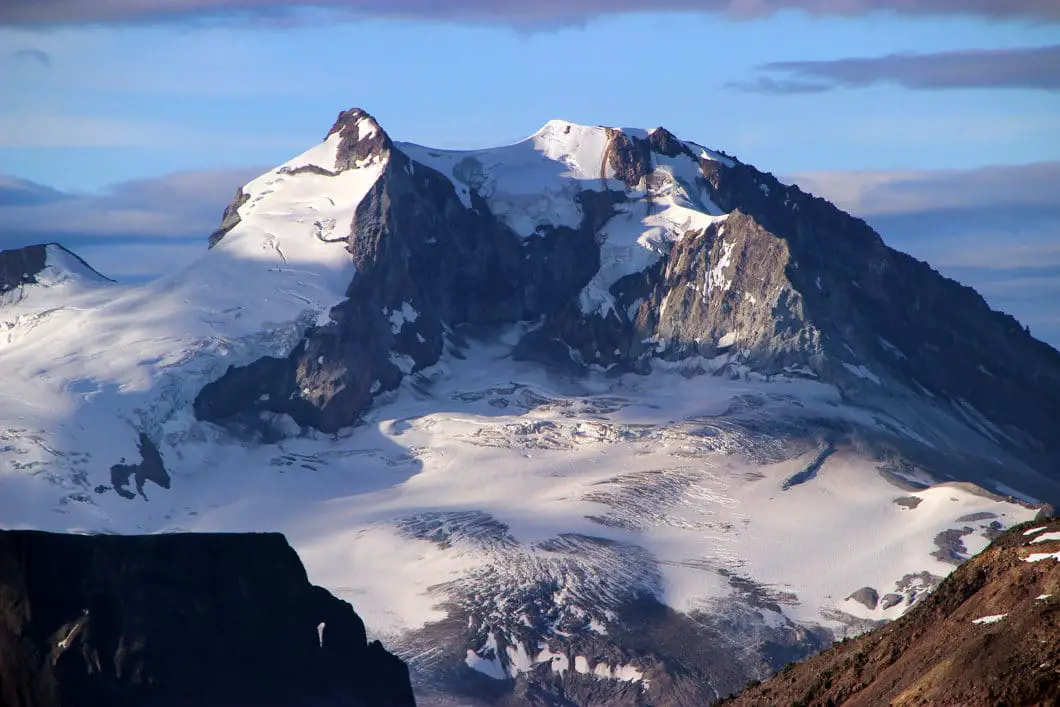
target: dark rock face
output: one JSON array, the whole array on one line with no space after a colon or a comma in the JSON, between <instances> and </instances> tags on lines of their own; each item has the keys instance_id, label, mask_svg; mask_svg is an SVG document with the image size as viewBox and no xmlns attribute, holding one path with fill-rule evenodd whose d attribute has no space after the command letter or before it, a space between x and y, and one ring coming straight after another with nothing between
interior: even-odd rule
<instances>
[{"instance_id":1,"label":"dark rock face","mask_svg":"<svg viewBox=\"0 0 1060 707\"><path fill-rule=\"evenodd\" d=\"M123 461L111 467L111 478L113 487L118 494L127 499L132 499L136 496L126 488L130 478L134 479L137 493L146 499L143 489L146 481L152 481L165 489L170 488L170 479L162 458L156 446L146 434L141 431L138 441L138 449L141 456L141 463L127 464Z\"/></svg>"},{"instance_id":2,"label":"dark rock face","mask_svg":"<svg viewBox=\"0 0 1060 707\"><path fill-rule=\"evenodd\" d=\"M134 707L216 706L221 707L288 707L307 706L395 707L415 704L406 666L376 642L368 644L362 622L349 605L310 583L296 554L279 534L248 535L182 534L147 536L70 536L28 531L0 531L0 703L7 707Z\"/></svg>"},{"instance_id":3,"label":"dark rock face","mask_svg":"<svg viewBox=\"0 0 1060 707\"><path fill-rule=\"evenodd\" d=\"M634 188L651 172L651 146L649 142L628 136L624 133L611 129L608 133L609 141L604 160L614 171L616 178L625 183L628 188Z\"/></svg>"},{"instance_id":4,"label":"dark rock face","mask_svg":"<svg viewBox=\"0 0 1060 707\"><path fill-rule=\"evenodd\" d=\"M343 303L332 310L332 324L309 331L302 346L281 362L268 359L230 373L201 392L195 408L201 418L223 422L267 412L288 412L298 423L329 431L356 423L377 392L394 388L404 376L438 362L445 332L462 324L493 326L523 321L536 323L514 355L541 360L575 371L589 364L618 372L647 372L652 358L704 361L728 354L725 366L745 366L762 374L803 375L836 385L852 402L886 406L907 399L953 421L1019 460L1029 492L1047 500L1060 499L1060 353L1033 338L1010 316L992 311L975 291L939 275L926 264L891 249L860 219L734 159L704 159L661 127L643 137L611 129L603 160L627 190L589 189L575 196L584 216L579 227L545 226L523 240L495 216L471 183L471 208L464 207L450 179L404 155L369 115L358 109L342 112L329 134L341 134L337 171L371 160L387 160L383 175L358 208L346 240L358 272ZM650 209L653 189L673 176L659 171L660 160L684 156L699 168L695 184L680 184L694 203L730 214L708 228L686 232L648 269L623 277L609 289L616 305L603 313L583 313L578 295L599 268L603 228L634 189L646 191Z\"/></svg>"},{"instance_id":5,"label":"dark rock face","mask_svg":"<svg viewBox=\"0 0 1060 707\"><path fill-rule=\"evenodd\" d=\"M1057 705L1060 681L1056 668L1060 656L1060 563L1053 559L1027 560L1060 550L1060 541L1032 542L1038 534L1024 535L1028 529L1043 528L1043 533L1060 531L1060 521L1054 518L1017 526L995 540L985 551L960 566L925 599L898 620L857 638L836 645L801 664L792 665L765 682L750 687L724 704L736 707L760 707L791 704L865 706L889 704L988 705ZM883 601L885 607L894 595L885 595Z\"/></svg>"},{"instance_id":6,"label":"dark rock face","mask_svg":"<svg viewBox=\"0 0 1060 707\"><path fill-rule=\"evenodd\" d=\"M23 285L36 283L35 276L46 266L46 245L34 245L18 249L0 251L0 295L18 288Z\"/></svg>"},{"instance_id":7,"label":"dark rock face","mask_svg":"<svg viewBox=\"0 0 1060 707\"><path fill-rule=\"evenodd\" d=\"M229 232L242 221L239 214L238 209L249 201L250 196L239 187L233 200L225 209L223 214L221 226L211 234L208 241L210 249L217 245L224 237Z\"/></svg>"}]
</instances>

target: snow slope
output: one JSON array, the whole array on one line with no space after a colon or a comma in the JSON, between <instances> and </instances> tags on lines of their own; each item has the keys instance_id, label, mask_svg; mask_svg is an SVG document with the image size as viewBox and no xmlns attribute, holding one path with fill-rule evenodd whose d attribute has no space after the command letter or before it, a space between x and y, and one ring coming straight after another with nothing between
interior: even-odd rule
<instances>
[{"instance_id":1,"label":"snow slope","mask_svg":"<svg viewBox=\"0 0 1060 707\"><path fill-rule=\"evenodd\" d=\"M106 440L106 454L96 463L110 465L122 458L135 458L138 429L154 436L168 420L184 411L204 384L218 377L230 365L243 365L264 355L284 356L313 322L326 319L328 310L342 300L354 272L343 244L320 238L335 223L349 224L357 204L383 170L378 162L330 176L292 170L309 165L334 170L338 135L246 185L247 201L240 209L241 222L214 248L183 270L141 286L87 287L94 282L81 263L62 250L54 267L50 249L47 287L0 308L0 356L5 373L2 391L4 424L13 426L5 434L40 440L19 453L15 469L47 468L56 459L54 450L95 451L99 440ZM84 486L64 472L46 473L56 486L75 493ZM23 486L26 478L5 468L0 484ZM5 499L20 498L5 487Z\"/></svg>"},{"instance_id":2,"label":"snow slope","mask_svg":"<svg viewBox=\"0 0 1060 707\"><path fill-rule=\"evenodd\" d=\"M703 422L724 416L736 396L792 396L804 410L827 409L838 399L827 386L801 381L759 383L657 373L645 378L562 380L505 359L503 347L480 347L463 361L451 360L434 380L419 378L377 409L370 423L333 439L310 432L274 445L244 443L179 411L162 423L162 452L174 484L134 502L89 490L114 455L109 437L75 434L69 422L34 436L5 434L5 460L46 450L31 468L4 468L0 513L6 526L129 533L186 530L281 530L301 554L312 579L355 604L371 630L401 647L401 635L445 618L444 603L474 594L480 614L503 610L503 600L542 580L526 574L528 564L557 577L574 591L555 599L543 646L560 645L565 623L586 613L606 632L609 602L632 588L648 591L680 612L706 611L737 592L718 569L745 576L780 596L780 613L760 608L761 621L824 625L842 634L855 618L895 618L912 605L902 579L923 572L944 577L953 567L931 556L936 535L971 525L971 552L984 546L991 521L1004 527L1033 518L1035 511L958 486L943 485L905 494L877 474L872 461L848 452L831 455L812 480L783 488L815 453L756 464L756 440L702 437ZM590 554L556 546L556 538L571 533L638 547L638 555ZM863 585L904 596L901 604L872 610L845 598ZM467 533L459 515L472 513L507 526L504 543ZM594 579L578 580L567 574L571 560L593 568ZM85 486L57 481L70 466L85 473ZM913 509L893 502L902 495L920 500ZM448 519L452 535L443 544L435 541ZM518 672L510 661L487 671ZM523 649L535 656L545 649L530 644ZM434 526L430 534L419 527L427 518Z\"/></svg>"}]
</instances>

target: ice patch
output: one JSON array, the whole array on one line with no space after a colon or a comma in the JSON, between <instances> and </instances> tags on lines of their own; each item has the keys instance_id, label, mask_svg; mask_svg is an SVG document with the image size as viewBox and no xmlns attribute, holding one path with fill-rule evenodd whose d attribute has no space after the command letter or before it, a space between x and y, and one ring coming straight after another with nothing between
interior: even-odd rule
<instances>
[{"instance_id":1,"label":"ice patch","mask_svg":"<svg viewBox=\"0 0 1060 707\"><path fill-rule=\"evenodd\" d=\"M643 678L643 673L634 665L617 665L613 666L602 662L592 665L585 656L575 656L574 669L577 673L595 676L604 679L610 679L628 682L640 682Z\"/></svg>"},{"instance_id":2,"label":"ice patch","mask_svg":"<svg viewBox=\"0 0 1060 707\"><path fill-rule=\"evenodd\" d=\"M710 271L708 275L707 292L708 294L715 289L720 289L727 292L732 282L725 277L724 270L732 264L731 256L735 247L735 243L727 242L722 242L722 254L715 266Z\"/></svg>"},{"instance_id":3,"label":"ice patch","mask_svg":"<svg viewBox=\"0 0 1060 707\"><path fill-rule=\"evenodd\" d=\"M1060 561L1060 552L1056 552L1054 553L1033 553L1027 556L1024 560L1026 562L1033 563L1051 559Z\"/></svg>"},{"instance_id":4,"label":"ice patch","mask_svg":"<svg viewBox=\"0 0 1060 707\"><path fill-rule=\"evenodd\" d=\"M401 331L405 323L413 324L419 317L419 312L411 306L410 302L403 302L400 308L388 312L384 308L384 315L387 316L391 326L391 330L394 335L398 335Z\"/></svg>"},{"instance_id":5,"label":"ice patch","mask_svg":"<svg viewBox=\"0 0 1060 707\"><path fill-rule=\"evenodd\" d=\"M389 357L389 360L405 375L412 373L416 364L414 359L406 354L392 352Z\"/></svg>"},{"instance_id":6,"label":"ice patch","mask_svg":"<svg viewBox=\"0 0 1060 707\"><path fill-rule=\"evenodd\" d=\"M549 663L551 667L551 671L555 673L562 674L570 669L570 661L566 654L557 652L552 652L546 644L542 644L540 651L534 660L534 664Z\"/></svg>"},{"instance_id":7,"label":"ice patch","mask_svg":"<svg viewBox=\"0 0 1060 707\"><path fill-rule=\"evenodd\" d=\"M610 288L625 276L642 272L657 262L671 248L671 243L692 232L705 230L714 222L724 219L725 215L713 215L680 205L674 194L669 192L665 195L655 194L651 200L644 199L615 206L616 214L601 228L600 268L579 295L579 304L582 312L588 315L595 314L605 318L616 308Z\"/></svg>"},{"instance_id":8,"label":"ice patch","mask_svg":"<svg viewBox=\"0 0 1060 707\"><path fill-rule=\"evenodd\" d=\"M468 667L489 677L496 680L507 680L508 676L505 671L499 660L483 658L472 650L468 649L466 655L465 662Z\"/></svg>"},{"instance_id":9,"label":"ice patch","mask_svg":"<svg viewBox=\"0 0 1060 707\"><path fill-rule=\"evenodd\" d=\"M613 178L604 160L608 139L606 128L581 126L559 121L551 121L535 134L517 144L485 150L465 151L441 150L400 142L398 148L414 160L431 167L448 176L456 186L458 196L467 208L472 208L470 193L474 190L489 204L490 210L522 237L533 237L541 226L566 226L577 229L583 215L575 197L581 190L623 189L624 185Z\"/></svg>"},{"instance_id":10,"label":"ice patch","mask_svg":"<svg viewBox=\"0 0 1060 707\"><path fill-rule=\"evenodd\" d=\"M1054 541L1060 541L1060 532L1050 532L1048 533L1044 533L1031 540L1031 544Z\"/></svg>"},{"instance_id":11,"label":"ice patch","mask_svg":"<svg viewBox=\"0 0 1060 707\"><path fill-rule=\"evenodd\" d=\"M508 673L513 676L521 673L528 672L532 669L534 662L532 658L522 642L516 642L512 645L509 645L506 649L508 660Z\"/></svg>"},{"instance_id":12,"label":"ice patch","mask_svg":"<svg viewBox=\"0 0 1060 707\"><path fill-rule=\"evenodd\" d=\"M863 365L854 365L843 361L843 366L851 373L856 376L863 379L869 380L878 385L882 384L880 378Z\"/></svg>"},{"instance_id":13,"label":"ice patch","mask_svg":"<svg viewBox=\"0 0 1060 707\"><path fill-rule=\"evenodd\" d=\"M990 615L979 618L972 621L973 624L991 624L999 622L1003 620L1007 615L1007 614Z\"/></svg>"},{"instance_id":14,"label":"ice patch","mask_svg":"<svg viewBox=\"0 0 1060 707\"><path fill-rule=\"evenodd\" d=\"M892 343L881 337L877 338L882 347L898 358L903 359L907 359L906 355Z\"/></svg>"}]
</instances>

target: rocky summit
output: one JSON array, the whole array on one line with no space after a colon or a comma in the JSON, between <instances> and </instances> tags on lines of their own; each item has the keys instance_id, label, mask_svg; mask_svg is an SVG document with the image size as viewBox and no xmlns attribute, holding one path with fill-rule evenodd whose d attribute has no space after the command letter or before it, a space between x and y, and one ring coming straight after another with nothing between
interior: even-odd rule
<instances>
[{"instance_id":1,"label":"rocky summit","mask_svg":"<svg viewBox=\"0 0 1060 707\"><path fill-rule=\"evenodd\" d=\"M190 705L226 707L325 707L411 707L415 704L406 666L376 642L368 644L363 623L349 605L309 582L295 552L279 534L171 534L148 536L66 535L26 531L0 531L0 703L6 707L182 707Z\"/></svg>"},{"instance_id":2,"label":"rocky summit","mask_svg":"<svg viewBox=\"0 0 1060 707\"><path fill-rule=\"evenodd\" d=\"M518 144L471 151L442 150L396 141L364 110L342 112L321 143L241 187L196 262L147 284L125 285L91 276L56 246L0 253L0 400L0 520L18 527L136 534L193 531L280 531L297 549L313 582L356 607L367 631L407 662L419 704L429 705L705 705L833 644L904 615L922 604L951 572L1011 527L1050 513L1060 494L1060 355L969 289L885 244L866 223L725 153L657 129L610 128L552 121Z\"/></svg>"}]
</instances>

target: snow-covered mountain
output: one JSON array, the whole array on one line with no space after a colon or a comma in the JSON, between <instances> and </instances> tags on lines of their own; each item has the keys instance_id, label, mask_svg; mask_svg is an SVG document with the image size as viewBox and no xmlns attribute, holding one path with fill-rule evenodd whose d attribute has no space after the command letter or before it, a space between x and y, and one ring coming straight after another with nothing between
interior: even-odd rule
<instances>
[{"instance_id":1,"label":"snow-covered mountain","mask_svg":"<svg viewBox=\"0 0 1060 707\"><path fill-rule=\"evenodd\" d=\"M865 223L730 156L655 130L586 127L555 120L520 144L458 153L394 142L367 112L344 111L322 143L240 189L200 260L169 277L134 287L113 284L55 245L0 253L0 521L4 526L127 533L187 530L280 530L289 537L315 582L354 604L372 632L410 663L422 703L547 704L703 704L849 633L901 615L956 565L1003 530L1060 498L1060 356L968 289L885 245Z\"/></svg>"}]
</instances>

